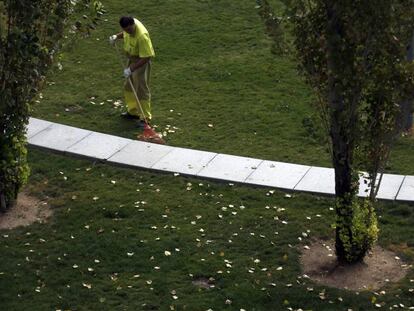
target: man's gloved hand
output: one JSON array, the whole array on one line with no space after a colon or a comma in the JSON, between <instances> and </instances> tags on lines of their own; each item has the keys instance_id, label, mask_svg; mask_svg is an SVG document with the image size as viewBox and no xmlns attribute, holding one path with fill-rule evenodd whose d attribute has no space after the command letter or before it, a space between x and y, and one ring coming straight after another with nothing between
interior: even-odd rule
<instances>
[{"instance_id":1,"label":"man's gloved hand","mask_svg":"<svg viewBox=\"0 0 414 311\"><path fill-rule=\"evenodd\" d=\"M111 35L109 38L109 43L112 45L114 45L117 39L117 35Z\"/></svg>"},{"instance_id":2,"label":"man's gloved hand","mask_svg":"<svg viewBox=\"0 0 414 311\"><path fill-rule=\"evenodd\" d=\"M131 76L132 72L130 68L129 67L125 69L124 70L124 76L125 78L129 78Z\"/></svg>"}]
</instances>

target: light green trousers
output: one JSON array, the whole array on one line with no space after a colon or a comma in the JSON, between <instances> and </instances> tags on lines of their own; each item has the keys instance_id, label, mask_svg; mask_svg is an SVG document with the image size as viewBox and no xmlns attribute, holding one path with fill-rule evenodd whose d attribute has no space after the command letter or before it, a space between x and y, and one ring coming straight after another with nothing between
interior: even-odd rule
<instances>
[{"instance_id":1,"label":"light green trousers","mask_svg":"<svg viewBox=\"0 0 414 311\"><path fill-rule=\"evenodd\" d=\"M128 80L125 81L124 88L124 93L125 101L127 108L129 114L142 117L142 113L147 120L151 120L152 116L151 111L151 96L149 84L150 80L151 64L151 60L144 65L134 71L130 77L133 86L138 98L141 105L141 110L139 105L131 88L131 86ZM130 57L128 65L132 62L136 62L138 58Z\"/></svg>"}]
</instances>

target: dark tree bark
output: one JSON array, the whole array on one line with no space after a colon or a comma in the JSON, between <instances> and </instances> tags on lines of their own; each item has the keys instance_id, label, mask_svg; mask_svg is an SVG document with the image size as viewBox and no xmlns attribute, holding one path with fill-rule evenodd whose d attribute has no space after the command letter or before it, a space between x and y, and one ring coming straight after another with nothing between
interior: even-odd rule
<instances>
[{"instance_id":1,"label":"dark tree bark","mask_svg":"<svg viewBox=\"0 0 414 311\"><path fill-rule=\"evenodd\" d=\"M413 109L414 93L412 97L405 100L400 103L400 113L397 119L397 129L401 132L409 132L412 130L413 124ZM407 62L412 62L414 59L414 32L410 43L408 47L407 58Z\"/></svg>"},{"instance_id":2,"label":"dark tree bark","mask_svg":"<svg viewBox=\"0 0 414 311\"><path fill-rule=\"evenodd\" d=\"M330 134L332 141L332 157L335 174L335 192L337 199L343 202L337 208L336 212L341 221L341 225L337 225L336 230L336 241L335 245L337 258L339 262L347 262L345 246L341 236L340 231L345 232L348 239L352 242L352 237L353 195L356 189L353 180L353 155L354 145L352 127L357 122L356 107L358 92L358 87L354 88L353 99L345 101L343 94L347 91L343 87L344 83L339 79L341 71L348 67L344 62L341 54L348 52L344 50L343 41L343 26L338 17L339 5L333 1L327 1L328 26L327 49L327 55L328 69L330 73L328 80L328 84L329 94L328 101L331 111Z\"/></svg>"}]
</instances>

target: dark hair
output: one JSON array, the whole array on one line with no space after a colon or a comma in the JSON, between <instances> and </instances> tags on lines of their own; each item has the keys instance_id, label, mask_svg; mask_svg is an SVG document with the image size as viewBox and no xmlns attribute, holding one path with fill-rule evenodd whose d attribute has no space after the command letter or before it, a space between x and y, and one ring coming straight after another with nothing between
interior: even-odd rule
<instances>
[{"instance_id":1,"label":"dark hair","mask_svg":"<svg viewBox=\"0 0 414 311\"><path fill-rule=\"evenodd\" d=\"M120 18L119 22L121 27L124 28L128 27L129 26L134 24L134 19L132 17L128 16L124 16Z\"/></svg>"}]
</instances>

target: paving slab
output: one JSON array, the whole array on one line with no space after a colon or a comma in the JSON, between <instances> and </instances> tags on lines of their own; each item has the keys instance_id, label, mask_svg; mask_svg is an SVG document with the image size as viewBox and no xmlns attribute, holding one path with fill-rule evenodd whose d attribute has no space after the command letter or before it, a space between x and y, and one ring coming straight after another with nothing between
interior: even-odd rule
<instances>
[{"instance_id":1,"label":"paving slab","mask_svg":"<svg viewBox=\"0 0 414 311\"><path fill-rule=\"evenodd\" d=\"M62 152L92 133L91 131L86 130L64 125L54 123L29 139L29 143L32 145Z\"/></svg>"},{"instance_id":2,"label":"paving slab","mask_svg":"<svg viewBox=\"0 0 414 311\"><path fill-rule=\"evenodd\" d=\"M402 184L404 179L403 175L388 174L384 174L381 183L377 196L378 199L391 200L395 200L399 190ZM367 178L368 175L366 173L360 176L360 181L359 196L362 197L368 196L370 187L368 185L364 180L368 181ZM380 178L378 176L377 180Z\"/></svg>"},{"instance_id":3,"label":"paving slab","mask_svg":"<svg viewBox=\"0 0 414 311\"><path fill-rule=\"evenodd\" d=\"M414 176L405 176L403 183L398 194L396 198L397 200L406 201L414 201Z\"/></svg>"},{"instance_id":4,"label":"paving slab","mask_svg":"<svg viewBox=\"0 0 414 311\"><path fill-rule=\"evenodd\" d=\"M32 137L40 132L55 123L39 119L34 118L30 118L29 121L29 123L27 127L27 137L28 139Z\"/></svg>"},{"instance_id":5,"label":"paving slab","mask_svg":"<svg viewBox=\"0 0 414 311\"><path fill-rule=\"evenodd\" d=\"M316 193L331 194L331 195L335 193L335 179L334 170L330 168L316 167L311 167L307 173L295 187L294 190L299 191L313 192Z\"/></svg>"},{"instance_id":6,"label":"paving slab","mask_svg":"<svg viewBox=\"0 0 414 311\"><path fill-rule=\"evenodd\" d=\"M253 173L247 178L246 183L261 185L279 188L293 190L300 180L301 180L311 167L309 166L285 163L283 162L267 161L263 161Z\"/></svg>"},{"instance_id":7,"label":"paving slab","mask_svg":"<svg viewBox=\"0 0 414 311\"><path fill-rule=\"evenodd\" d=\"M30 117L27 129L28 144L57 151L70 153L108 161L112 163L165 171L176 172L201 177L259 185L285 189L334 195L335 189L334 172L332 168L315 167L243 157L189 149L172 147L136 141L59 124ZM384 174L377 198L382 199L414 202L414 176L407 176L391 174ZM368 185L364 181L364 173L360 177L359 196L367 196Z\"/></svg>"},{"instance_id":8,"label":"paving slab","mask_svg":"<svg viewBox=\"0 0 414 311\"><path fill-rule=\"evenodd\" d=\"M105 134L101 133L93 132L93 133L67 149L66 148L66 152L74 154L93 158L101 160L106 160L124 147L132 141L132 140L115 136Z\"/></svg>"},{"instance_id":9,"label":"paving slab","mask_svg":"<svg viewBox=\"0 0 414 311\"><path fill-rule=\"evenodd\" d=\"M207 164L196 176L203 177L224 180L229 181L240 182L244 182L254 171L259 165L263 160L237 156L222 154L218 154L214 159Z\"/></svg>"},{"instance_id":10,"label":"paving slab","mask_svg":"<svg viewBox=\"0 0 414 311\"><path fill-rule=\"evenodd\" d=\"M162 158L172 151L175 148L171 147L162 145L154 144L138 141L132 141L122 149L118 152L111 156L107 161L111 163L144 168L150 168Z\"/></svg>"},{"instance_id":11,"label":"paving slab","mask_svg":"<svg viewBox=\"0 0 414 311\"><path fill-rule=\"evenodd\" d=\"M209 163L217 154L217 153L202 151L195 150L182 148L175 148L151 167L154 169L184 174L195 175Z\"/></svg>"}]
</instances>

